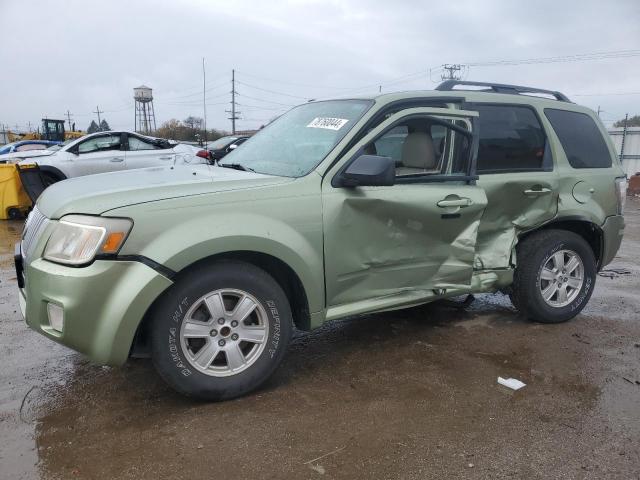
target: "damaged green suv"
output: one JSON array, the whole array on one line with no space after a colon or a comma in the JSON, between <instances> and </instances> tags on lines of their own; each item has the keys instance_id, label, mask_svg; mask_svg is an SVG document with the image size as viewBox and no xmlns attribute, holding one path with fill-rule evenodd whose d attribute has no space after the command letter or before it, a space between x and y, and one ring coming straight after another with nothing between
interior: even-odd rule
<instances>
[{"instance_id":1,"label":"damaged green suv","mask_svg":"<svg viewBox=\"0 0 640 480\"><path fill-rule=\"evenodd\" d=\"M445 82L435 91L395 93L373 97L312 102L293 108L214 166L174 166L104 174L63 181L48 188L30 214L15 255L21 307L29 326L51 339L75 349L99 364L120 365L133 355L150 355L160 375L175 389L187 395L212 400L228 399L249 392L267 379L283 358L294 327L307 331L333 319L418 305L434 300L478 292L507 291L520 313L538 322L563 322L580 313L592 294L597 271L612 260L621 243L624 226L622 213L626 180L606 131L592 110L575 105L560 93L516 86L466 82Z\"/></svg>"}]
</instances>

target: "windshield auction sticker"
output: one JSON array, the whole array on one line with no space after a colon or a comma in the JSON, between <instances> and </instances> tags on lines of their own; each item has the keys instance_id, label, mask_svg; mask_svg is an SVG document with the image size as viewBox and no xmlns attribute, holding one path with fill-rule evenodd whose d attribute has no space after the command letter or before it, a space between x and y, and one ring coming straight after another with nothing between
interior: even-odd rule
<instances>
[{"instance_id":1,"label":"windshield auction sticker","mask_svg":"<svg viewBox=\"0 0 640 480\"><path fill-rule=\"evenodd\" d=\"M348 121L348 119L335 118L325 117L317 117L307 125L307 128L319 128L333 130L338 130L342 128Z\"/></svg>"}]
</instances>

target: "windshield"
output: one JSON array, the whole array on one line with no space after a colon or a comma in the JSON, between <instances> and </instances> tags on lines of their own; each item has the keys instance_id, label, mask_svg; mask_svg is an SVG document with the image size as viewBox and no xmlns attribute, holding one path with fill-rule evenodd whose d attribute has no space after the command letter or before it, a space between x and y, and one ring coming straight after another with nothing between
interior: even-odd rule
<instances>
[{"instance_id":1,"label":"windshield","mask_svg":"<svg viewBox=\"0 0 640 480\"><path fill-rule=\"evenodd\" d=\"M208 149L212 150L216 150L227 146L237 139L239 137L232 137L226 136L228 137L222 137L212 142L208 142L207 147Z\"/></svg>"},{"instance_id":2,"label":"windshield","mask_svg":"<svg viewBox=\"0 0 640 480\"><path fill-rule=\"evenodd\" d=\"M300 177L305 175L318 165L333 148L348 132L369 108L372 102L367 100L338 100L304 104L291 110L260 131L240 148L233 151L224 158L219 165L239 165L247 169L270 175L293 177Z\"/></svg>"}]
</instances>

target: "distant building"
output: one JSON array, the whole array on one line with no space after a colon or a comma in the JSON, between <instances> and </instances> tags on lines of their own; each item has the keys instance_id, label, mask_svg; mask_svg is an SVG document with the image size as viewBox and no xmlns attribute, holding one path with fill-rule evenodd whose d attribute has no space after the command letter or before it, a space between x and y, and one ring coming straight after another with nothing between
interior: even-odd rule
<instances>
[{"instance_id":1,"label":"distant building","mask_svg":"<svg viewBox=\"0 0 640 480\"><path fill-rule=\"evenodd\" d=\"M616 152L622 160L622 165L628 177L631 177L640 171L640 127L628 127L625 136L623 127L618 128L609 128L609 133L615 146ZM621 151L624 142L624 152ZM620 156L622 152L622 158Z\"/></svg>"}]
</instances>

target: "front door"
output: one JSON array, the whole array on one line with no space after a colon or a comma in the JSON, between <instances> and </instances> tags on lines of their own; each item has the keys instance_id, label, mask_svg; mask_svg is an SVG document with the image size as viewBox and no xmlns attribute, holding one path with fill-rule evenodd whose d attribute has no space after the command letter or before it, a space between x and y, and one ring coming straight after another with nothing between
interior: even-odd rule
<instances>
[{"instance_id":1,"label":"front door","mask_svg":"<svg viewBox=\"0 0 640 480\"><path fill-rule=\"evenodd\" d=\"M363 312L386 306L409 304L442 293L469 289L472 274L477 231L487 201L483 189L474 184L473 160L477 146L473 133L476 113L435 108L415 108L396 113L364 137L323 180L323 203L327 307L342 308L341 314ZM395 185L382 187L335 188L330 181L354 159L363 154L390 156L396 161Z\"/></svg>"},{"instance_id":2,"label":"front door","mask_svg":"<svg viewBox=\"0 0 640 480\"><path fill-rule=\"evenodd\" d=\"M122 135L118 133L93 136L78 144L74 150L75 155L72 159L72 164L70 168L72 176L80 176L121 170L125 168L125 154L121 141Z\"/></svg>"},{"instance_id":3,"label":"front door","mask_svg":"<svg viewBox=\"0 0 640 480\"><path fill-rule=\"evenodd\" d=\"M128 134L128 139L126 151L126 155L127 169L134 169L166 165L172 165L174 160L175 155L172 149L164 149L157 145L152 143L146 139L134 135Z\"/></svg>"}]
</instances>

